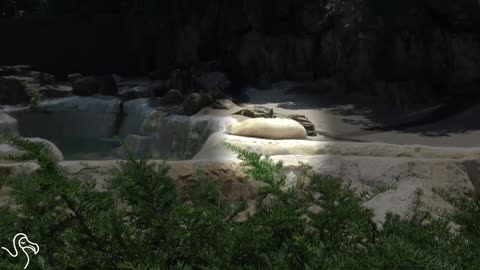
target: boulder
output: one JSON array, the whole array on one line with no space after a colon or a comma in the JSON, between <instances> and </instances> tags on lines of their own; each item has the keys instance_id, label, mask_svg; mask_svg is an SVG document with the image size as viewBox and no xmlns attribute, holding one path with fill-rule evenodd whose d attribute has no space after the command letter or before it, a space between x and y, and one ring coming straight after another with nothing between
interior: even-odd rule
<instances>
[{"instance_id":1,"label":"boulder","mask_svg":"<svg viewBox=\"0 0 480 270\"><path fill-rule=\"evenodd\" d=\"M291 119L298 122L304 127L306 131L308 136L317 136L317 132L315 127L311 121L307 117L303 115L286 115L282 114L274 113L273 109L262 106L252 106L254 107L246 108L242 109L235 113L234 114L248 117L253 118L274 118Z\"/></svg>"},{"instance_id":2,"label":"boulder","mask_svg":"<svg viewBox=\"0 0 480 270\"><path fill-rule=\"evenodd\" d=\"M13 75L0 77L0 104L14 105L27 103L30 99L38 93L43 97L50 98L54 98L65 97L71 95L72 90L69 86L57 84L53 76L49 74L40 72L20 69Z\"/></svg>"},{"instance_id":3,"label":"boulder","mask_svg":"<svg viewBox=\"0 0 480 270\"><path fill-rule=\"evenodd\" d=\"M83 75L79 73L72 73L74 74L69 74L68 77L69 80L72 85L74 85L75 81L83 77Z\"/></svg>"},{"instance_id":4,"label":"boulder","mask_svg":"<svg viewBox=\"0 0 480 270\"><path fill-rule=\"evenodd\" d=\"M55 83L55 79L53 75L46 73L35 71L31 71L27 73L27 76L35 79L40 85L53 84Z\"/></svg>"},{"instance_id":5,"label":"boulder","mask_svg":"<svg viewBox=\"0 0 480 270\"><path fill-rule=\"evenodd\" d=\"M171 89L171 84L172 86L171 80L157 80L152 83L150 87L151 95L151 96L156 97L160 97L164 95L165 95L166 92Z\"/></svg>"},{"instance_id":6,"label":"boulder","mask_svg":"<svg viewBox=\"0 0 480 270\"><path fill-rule=\"evenodd\" d=\"M25 151L17 149L16 147L6 144L0 144L0 160L9 160L13 158L19 158L25 155L26 153ZM52 157L54 161L58 162L63 161L64 158L62 153L58 148L56 145L49 141L41 138L26 138L26 139L36 143L40 143L46 145L51 151L51 157Z\"/></svg>"},{"instance_id":7,"label":"boulder","mask_svg":"<svg viewBox=\"0 0 480 270\"><path fill-rule=\"evenodd\" d=\"M33 67L29 65L14 65L12 66L0 66L0 76L11 76L20 75L20 76L24 75L29 72L33 70Z\"/></svg>"},{"instance_id":8,"label":"boulder","mask_svg":"<svg viewBox=\"0 0 480 270\"><path fill-rule=\"evenodd\" d=\"M139 134L143 124L149 117L149 116L157 111L156 109L160 103L161 99L159 98L142 98L123 102L122 106L122 121L118 135L122 138L124 138L130 134Z\"/></svg>"},{"instance_id":9,"label":"boulder","mask_svg":"<svg viewBox=\"0 0 480 270\"><path fill-rule=\"evenodd\" d=\"M93 76L83 77L76 80L73 85L73 94L81 96L89 96L97 94L111 96L117 95L118 93L117 87L114 79L110 74L105 76Z\"/></svg>"},{"instance_id":10,"label":"boulder","mask_svg":"<svg viewBox=\"0 0 480 270\"><path fill-rule=\"evenodd\" d=\"M47 98L60 98L67 97L72 95L72 87L68 85L62 85L56 84L58 85L44 85L39 87L38 90L42 97Z\"/></svg>"},{"instance_id":11,"label":"boulder","mask_svg":"<svg viewBox=\"0 0 480 270\"><path fill-rule=\"evenodd\" d=\"M6 144L0 144L0 160L5 161L3 160L8 160L18 158L26 154L26 152L18 150L18 149L10 145Z\"/></svg>"},{"instance_id":12,"label":"boulder","mask_svg":"<svg viewBox=\"0 0 480 270\"><path fill-rule=\"evenodd\" d=\"M194 115L204 108L211 105L213 102L213 100L211 96L207 94L206 94L193 93L188 96L187 97L183 103L183 107L184 113L188 116Z\"/></svg>"},{"instance_id":13,"label":"boulder","mask_svg":"<svg viewBox=\"0 0 480 270\"><path fill-rule=\"evenodd\" d=\"M233 114L238 115L240 115L251 118L272 118L274 115L273 109L262 106L252 106L254 107L245 108Z\"/></svg>"},{"instance_id":14,"label":"boulder","mask_svg":"<svg viewBox=\"0 0 480 270\"><path fill-rule=\"evenodd\" d=\"M17 120L6 113L0 112L0 133L7 133L11 135L17 135L19 134Z\"/></svg>"},{"instance_id":15,"label":"boulder","mask_svg":"<svg viewBox=\"0 0 480 270\"><path fill-rule=\"evenodd\" d=\"M240 107L235 104L235 103L228 99L220 99L222 100L217 100L212 104L212 108L214 109L225 110L239 109Z\"/></svg>"},{"instance_id":16,"label":"boulder","mask_svg":"<svg viewBox=\"0 0 480 270\"><path fill-rule=\"evenodd\" d=\"M184 98L184 97L180 91L176 89L171 89L167 91L167 92L162 98L162 103L168 105L179 104L183 102Z\"/></svg>"},{"instance_id":17,"label":"boulder","mask_svg":"<svg viewBox=\"0 0 480 270\"><path fill-rule=\"evenodd\" d=\"M302 115L288 115L279 118L288 118L293 120L297 122L303 126L304 127L306 131L308 136L317 136L317 132L315 127L313 124L306 116Z\"/></svg>"},{"instance_id":18,"label":"boulder","mask_svg":"<svg viewBox=\"0 0 480 270\"><path fill-rule=\"evenodd\" d=\"M40 143L46 145L51 151L52 159L58 162L63 161L64 158L62 153L58 147L53 143L45 139L39 138L26 138L29 140L36 143Z\"/></svg>"},{"instance_id":19,"label":"boulder","mask_svg":"<svg viewBox=\"0 0 480 270\"><path fill-rule=\"evenodd\" d=\"M152 97L152 93L151 88L152 85L151 82L145 81L140 81L136 82L131 82L123 83L118 85L118 94L121 99L125 101L126 100L130 100L135 99Z\"/></svg>"},{"instance_id":20,"label":"boulder","mask_svg":"<svg viewBox=\"0 0 480 270\"><path fill-rule=\"evenodd\" d=\"M200 75L194 78L194 83L200 90L204 90L210 94L215 97L222 94L230 87L231 83L225 74L221 72L211 72Z\"/></svg>"},{"instance_id":21,"label":"boulder","mask_svg":"<svg viewBox=\"0 0 480 270\"><path fill-rule=\"evenodd\" d=\"M16 66L1 66L0 69L0 76L10 76L27 77L32 78L35 82L40 84L41 85L50 84L54 84L55 83L55 79L53 75L46 73L33 70L33 66L22 65L18 65Z\"/></svg>"}]
</instances>

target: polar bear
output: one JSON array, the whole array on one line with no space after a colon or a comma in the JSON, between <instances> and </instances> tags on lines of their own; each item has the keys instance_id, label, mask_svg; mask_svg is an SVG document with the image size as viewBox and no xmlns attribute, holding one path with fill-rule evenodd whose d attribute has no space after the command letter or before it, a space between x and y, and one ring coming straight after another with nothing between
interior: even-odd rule
<instances>
[{"instance_id":1,"label":"polar bear","mask_svg":"<svg viewBox=\"0 0 480 270\"><path fill-rule=\"evenodd\" d=\"M252 118L240 122L236 121L231 121L225 124L225 131L227 134L268 139L280 140L285 139L307 139L307 134L305 128L298 122L290 119L270 118Z\"/></svg>"}]
</instances>

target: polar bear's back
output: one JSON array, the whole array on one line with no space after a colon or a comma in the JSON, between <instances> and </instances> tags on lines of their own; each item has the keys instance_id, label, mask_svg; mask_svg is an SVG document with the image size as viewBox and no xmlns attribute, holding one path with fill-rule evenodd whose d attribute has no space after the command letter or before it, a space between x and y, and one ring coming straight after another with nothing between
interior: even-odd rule
<instances>
[{"instance_id":1,"label":"polar bear's back","mask_svg":"<svg viewBox=\"0 0 480 270\"><path fill-rule=\"evenodd\" d=\"M268 118L251 118L253 119L248 119L241 122L235 122L226 127L226 132L229 134L241 136L253 137L269 139L306 139L307 137L306 130L302 125L295 121L290 119Z\"/></svg>"}]
</instances>

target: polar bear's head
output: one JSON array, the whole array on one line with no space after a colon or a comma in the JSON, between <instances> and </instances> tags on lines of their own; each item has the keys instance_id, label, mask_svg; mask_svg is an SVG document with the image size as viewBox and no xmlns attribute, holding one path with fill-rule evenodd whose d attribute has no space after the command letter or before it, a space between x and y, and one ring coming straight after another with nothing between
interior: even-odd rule
<instances>
[{"instance_id":1,"label":"polar bear's head","mask_svg":"<svg viewBox=\"0 0 480 270\"><path fill-rule=\"evenodd\" d=\"M236 119L232 118L231 118L225 122L224 127L224 132L228 134L231 134L232 130L232 125L238 122Z\"/></svg>"}]
</instances>

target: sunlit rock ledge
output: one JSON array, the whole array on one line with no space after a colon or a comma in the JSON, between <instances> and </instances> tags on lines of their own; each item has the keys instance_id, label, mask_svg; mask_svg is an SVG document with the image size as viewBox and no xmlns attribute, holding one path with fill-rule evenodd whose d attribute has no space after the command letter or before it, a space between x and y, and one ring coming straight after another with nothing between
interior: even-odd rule
<instances>
[{"instance_id":1,"label":"sunlit rock ledge","mask_svg":"<svg viewBox=\"0 0 480 270\"><path fill-rule=\"evenodd\" d=\"M238 136L218 132L211 135L197 155L192 159L199 160L229 160L234 157L233 153L225 147L225 143L233 145L249 151L255 152L264 155L274 156L279 155L305 155L305 156L318 155L366 156L387 157L435 158L459 159L466 158L480 158L480 147L465 148L453 147L436 147L420 145L408 145L392 144L376 142L352 142L330 141L294 140L271 140Z\"/></svg>"}]
</instances>

